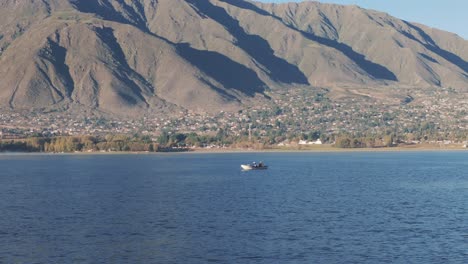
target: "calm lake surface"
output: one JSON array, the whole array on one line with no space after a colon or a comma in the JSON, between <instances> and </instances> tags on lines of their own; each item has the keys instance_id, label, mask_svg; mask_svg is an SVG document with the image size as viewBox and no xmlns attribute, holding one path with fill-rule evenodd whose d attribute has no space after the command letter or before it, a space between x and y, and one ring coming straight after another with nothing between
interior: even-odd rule
<instances>
[{"instance_id":1,"label":"calm lake surface","mask_svg":"<svg viewBox=\"0 0 468 264\"><path fill-rule=\"evenodd\" d=\"M424 152L378 153L264 153L228 154L104 155L0 155L0 263L468 263L468 152ZM241 172L239 164L262 160L271 167L265 171Z\"/></svg>"}]
</instances>

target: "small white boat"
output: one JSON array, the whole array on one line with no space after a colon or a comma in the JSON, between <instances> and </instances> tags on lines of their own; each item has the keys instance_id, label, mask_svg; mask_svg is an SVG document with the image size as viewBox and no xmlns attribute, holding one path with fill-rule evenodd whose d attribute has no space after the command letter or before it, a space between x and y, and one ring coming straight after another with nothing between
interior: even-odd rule
<instances>
[{"instance_id":1,"label":"small white boat","mask_svg":"<svg viewBox=\"0 0 468 264\"><path fill-rule=\"evenodd\" d=\"M268 169L268 166L267 166L262 163L258 163L260 164L242 164L241 167L243 170L264 170Z\"/></svg>"}]
</instances>

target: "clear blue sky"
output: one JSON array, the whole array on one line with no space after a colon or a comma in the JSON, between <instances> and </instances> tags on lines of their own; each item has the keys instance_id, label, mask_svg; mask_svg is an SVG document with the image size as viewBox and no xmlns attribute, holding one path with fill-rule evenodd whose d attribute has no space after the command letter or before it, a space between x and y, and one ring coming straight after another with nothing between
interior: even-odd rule
<instances>
[{"instance_id":1,"label":"clear blue sky","mask_svg":"<svg viewBox=\"0 0 468 264\"><path fill-rule=\"evenodd\" d=\"M468 41L468 0L321 0L317 2L342 4L349 5L354 4L366 8L386 12L395 17L412 22L416 22L458 34ZM262 2L273 2L277 3L292 2L301 2L298 0L255 0Z\"/></svg>"}]
</instances>

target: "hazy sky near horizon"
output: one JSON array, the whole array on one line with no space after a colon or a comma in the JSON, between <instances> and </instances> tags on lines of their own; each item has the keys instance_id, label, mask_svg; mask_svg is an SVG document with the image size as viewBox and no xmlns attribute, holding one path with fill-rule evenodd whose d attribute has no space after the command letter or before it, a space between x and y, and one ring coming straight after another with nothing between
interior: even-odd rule
<instances>
[{"instance_id":1,"label":"hazy sky near horizon","mask_svg":"<svg viewBox=\"0 0 468 264\"><path fill-rule=\"evenodd\" d=\"M411 22L417 22L432 27L455 33L467 40L468 40L468 0L382 0L321 0L317 2L342 4L347 5L357 5L367 9L372 9L388 13L393 16ZM262 2L272 2L276 3L295 2L302 2L299 0L255 0Z\"/></svg>"}]
</instances>

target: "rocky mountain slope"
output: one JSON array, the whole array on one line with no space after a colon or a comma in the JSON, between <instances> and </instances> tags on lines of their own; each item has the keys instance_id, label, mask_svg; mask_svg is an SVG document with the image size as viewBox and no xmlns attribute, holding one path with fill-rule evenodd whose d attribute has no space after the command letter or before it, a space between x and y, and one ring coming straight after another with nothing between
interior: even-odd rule
<instances>
[{"instance_id":1,"label":"rocky mountain slope","mask_svg":"<svg viewBox=\"0 0 468 264\"><path fill-rule=\"evenodd\" d=\"M343 6L311 2L280 4L267 4L238 0L5 0L0 3L0 106L15 109L68 108L72 106L96 109L113 114L137 114L147 110L157 113L183 108L198 111L232 110L267 100L278 90L321 87L328 88L336 97L362 94L355 89L366 88L366 97L391 91L398 95L398 88L450 87L463 91L468 90L468 41L454 34L397 19L387 14L352 6Z\"/></svg>"}]
</instances>

